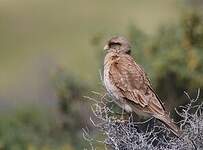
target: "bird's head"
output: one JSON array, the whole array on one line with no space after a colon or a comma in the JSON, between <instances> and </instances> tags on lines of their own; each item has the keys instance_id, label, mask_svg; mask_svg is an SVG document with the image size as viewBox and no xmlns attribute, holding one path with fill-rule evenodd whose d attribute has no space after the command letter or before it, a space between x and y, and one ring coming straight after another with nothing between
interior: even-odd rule
<instances>
[{"instance_id":1,"label":"bird's head","mask_svg":"<svg viewBox=\"0 0 203 150\"><path fill-rule=\"evenodd\" d=\"M125 37L121 36L114 36L116 37L112 37L107 43L104 48L104 50L108 51L106 52L110 52L123 53L130 54L131 50L131 45L127 39Z\"/></svg>"}]
</instances>

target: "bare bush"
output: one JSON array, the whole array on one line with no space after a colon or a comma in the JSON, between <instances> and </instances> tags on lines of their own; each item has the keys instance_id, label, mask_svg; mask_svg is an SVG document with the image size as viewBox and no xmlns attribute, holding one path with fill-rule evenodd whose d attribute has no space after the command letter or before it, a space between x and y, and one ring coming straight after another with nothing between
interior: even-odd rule
<instances>
[{"instance_id":1,"label":"bare bush","mask_svg":"<svg viewBox=\"0 0 203 150\"><path fill-rule=\"evenodd\" d=\"M182 132L181 136L179 137L174 136L162 123L154 118L150 118L150 119L144 122L139 122L135 120L131 114L126 121L121 118L124 116L117 115L116 111L113 108L112 101L107 98L106 97L94 92L98 96L96 99L88 98L94 101L94 103L92 106L92 110L96 119L92 120L91 121L101 134L105 135L105 139L100 141L95 139L90 136L86 130L84 130L84 137L90 144L92 150L96 149L93 143L97 142L105 144L106 149L121 150L183 150L189 150L196 149L200 150L203 149L203 102L197 102L200 101L199 95L201 90L198 91L197 97L194 99L189 96L189 94L185 93L189 100L189 102L187 105L179 107L179 111L176 110L177 114L182 118L178 123ZM100 99L98 102L98 98Z\"/></svg>"}]
</instances>

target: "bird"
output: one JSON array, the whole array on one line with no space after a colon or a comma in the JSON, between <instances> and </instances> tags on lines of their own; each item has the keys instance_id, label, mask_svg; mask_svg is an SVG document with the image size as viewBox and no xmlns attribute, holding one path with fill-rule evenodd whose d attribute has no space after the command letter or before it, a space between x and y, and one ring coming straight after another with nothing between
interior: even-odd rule
<instances>
[{"instance_id":1,"label":"bird","mask_svg":"<svg viewBox=\"0 0 203 150\"><path fill-rule=\"evenodd\" d=\"M121 36L115 36L108 40L104 48L106 54L104 59L103 78L104 85L106 89L109 94L113 99L116 104L128 113L134 112L139 115L148 117L152 117L156 118L165 124L175 135L179 137L181 132L168 113L165 108L161 100L155 92L146 73L145 73L143 67L139 66L131 55L131 45L129 41L125 37Z\"/></svg>"}]
</instances>

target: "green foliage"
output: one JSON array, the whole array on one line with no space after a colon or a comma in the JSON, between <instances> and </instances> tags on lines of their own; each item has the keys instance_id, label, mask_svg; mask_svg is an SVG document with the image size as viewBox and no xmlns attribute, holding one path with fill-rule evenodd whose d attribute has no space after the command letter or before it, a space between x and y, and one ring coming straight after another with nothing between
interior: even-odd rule
<instances>
[{"instance_id":1,"label":"green foliage","mask_svg":"<svg viewBox=\"0 0 203 150\"><path fill-rule=\"evenodd\" d=\"M56 125L51 117L45 112L36 108L30 107L24 108L24 107L20 109L14 114L13 113L5 115L0 116L0 149L5 150L15 150L40 149L44 149L45 146L51 144L50 147L49 145L50 150L57 146L59 142L57 139L60 137L58 137L52 133ZM64 143L61 143L61 146L65 145L65 141Z\"/></svg>"},{"instance_id":2,"label":"green foliage","mask_svg":"<svg viewBox=\"0 0 203 150\"><path fill-rule=\"evenodd\" d=\"M28 106L27 105L20 108L9 114L3 113L0 117L0 149L5 150L71 150L82 149L86 143L83 139L82 134L82 128L87 127L88 125L86 120L89 120L89 115L82 111L86 109L84 104L81 100L84 93L85 96L85 91L88 90L88 86L84 85L73 76L70 75L63 70L59 70L55 76L54 80L56 91L58 98L58 103L57 105L59 113L55 116L52 117L53 113L48 113L47 110L42 110L38 107ZM85 113L88 118L84 117L83 113Z\"/></svg>"},{"instance_id":3,"label":"green foliage","mask_svg":"<svg viewBox=\"0 0 203 150\"><path fill-rule=\"evenodd\" d=\"M81 146L85 143L82 143L82 138L81 134L82 128L88 127L89 117L88 112L87 103L84 103L83 98L83 97L88 90L89 88L88 84L86 84L71 74L67 72L63 69L58 67L58 71L56 73L55 80L54 78L55 84L56 92L58 99L58 107L60 122L60 126L62 131L66 131L71 138L70 139L72 146L78 149L82 149L82 147Z\"/></svg>"},{"instance_id":4,"label":"green foliage","mask_svg":"<svg viewBox=\"0 0 203 150\"><path fill-rule=\"evenodd\" d=\"M0 149L5 150L71 150L82 149L85 143L82 138L82 136L78 133L82 130L77 128L73 130L73 129L69 128L67 129L61 128L59 124L51 114L38 108L28 107L27 106L18 110L14 113L8 114L7 115L3 114L0 117ZM81 118L77 118L78 120Z\"/></svg>"}]
</instances>

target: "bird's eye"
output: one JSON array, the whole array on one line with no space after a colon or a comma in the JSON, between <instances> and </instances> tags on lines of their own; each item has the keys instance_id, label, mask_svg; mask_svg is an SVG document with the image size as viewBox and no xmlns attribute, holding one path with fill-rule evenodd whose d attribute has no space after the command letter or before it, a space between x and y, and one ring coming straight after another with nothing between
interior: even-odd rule
<instances>
[{"instance_id":1,"label":"bird's eye","mask_svg":"<svg viewBox=\"0 0 203 150\"><path fill-rule=\"evenodd\" d=\"M113 42L108 45L111 47L111 48L119 46L121 46L121 44L119 43Z\"/></svg>"}]
</instances>

